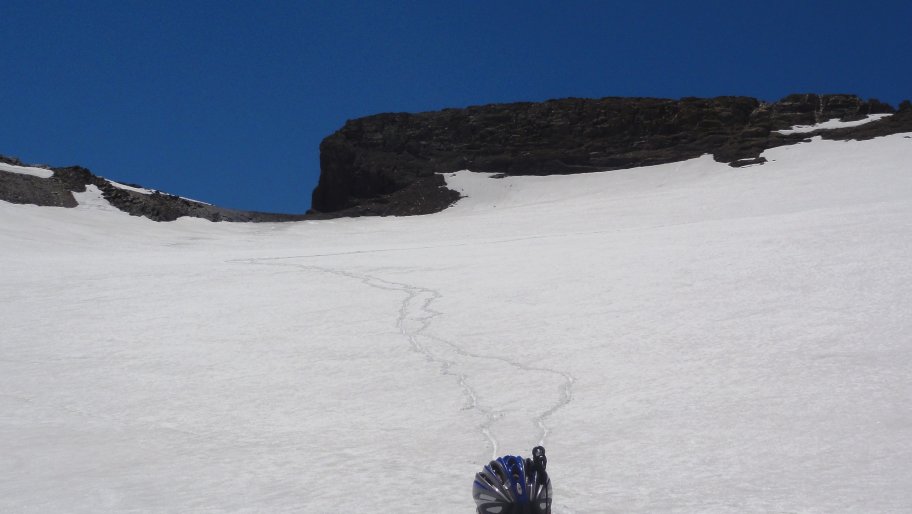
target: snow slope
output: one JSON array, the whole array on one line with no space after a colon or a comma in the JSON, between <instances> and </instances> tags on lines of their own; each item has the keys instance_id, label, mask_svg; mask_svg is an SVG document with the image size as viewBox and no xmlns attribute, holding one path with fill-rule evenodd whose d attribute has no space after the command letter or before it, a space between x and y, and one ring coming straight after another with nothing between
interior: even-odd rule
<instances>
[{"instance_id":1,"label":"snow slope","mask_svg":"<svg viewBox=\"0 0 912 514\"><path fill-rule=\"evenodd\" d=\"M912 138L896 135L863 142L814 141L770 150L765 165L734 169L705 157L682 163L585 175L494 179L462 171L446 179L469 196L444 213L421 217L352 219L280 224L216 224L191 218L164 225L102 209L92 200L72 210L0 203L0 512L472 512L471 477L493 454L526 453L542 441L548 449L557 513L722 512L907 512L912 510L912 219Z\"/></svg>"}]
</instances>

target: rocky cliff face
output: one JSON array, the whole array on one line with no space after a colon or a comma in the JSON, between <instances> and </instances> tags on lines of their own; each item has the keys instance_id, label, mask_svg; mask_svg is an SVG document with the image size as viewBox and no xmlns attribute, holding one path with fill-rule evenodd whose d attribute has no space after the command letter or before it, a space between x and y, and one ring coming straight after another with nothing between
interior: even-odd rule
<instances>
[{"instance_id":1,"label":"rocky cliff face","mask_svg":"<svg viewBox=\"0 0 912 514\"><path fill-rule=\"evenodd\" d=\"M458 198L458 194L445 188L441 174L465 169L510 175L561 174L611 170L678 161L712 153L716 160L736 166L761 162L760 153L767 148L799 142L814 134L781 135L774 131L798 125L809 125L835 118L848 121L879 113L893 113L893 107L875 100L863 100L853 95L801 95L790 95L773 104L746 97L688 98L677 100L642 98L565 99L536 103L497 104L414 114L381 114L348 121L340 130L324 139L320 147L321 178L313 194L313 211L335 215L394 215L431 213L444 209ZM837 138L870 137L912 130L912 111L905 102L899 114L852 129L829 130L824 136Z\"/></svg>"},{"instance_id":2,"label":"rocky cliff face","mask_svg":"<svg viewBox=\"0 0 912 514\"><path fill-rule=\"evenodd\" d=\"M894 115L855 127L787 135L775 132L798 125L810 125L836 118L846 121L861 119L870 114L894 113L893 107L875 100L863 100L853 95L789 95L773 104L746 97L688 98L677 100L646 98L563 99L537 103L497 104L414 114L381 114L348 121L340 130L324 139L320 147L321 174L309 215L273 214L226 209L158 192L146 194L121 188L79 166L52 168L53 177L45 178L0 171L0 201L72 208L78 204L72 194L94 184L112 205L128 213L158 221L170 221L186 215L217 221L286 221L347 216L428 214L442 210L457 200L459 194L446 188L442 174L465 169L509 175L562 174L602 171L673 162L710 154L718 161L737 166L764 162L760 155L767 148L801 142L816 134L831 139L864 139L902 132L912 132L912 103L905 101ZM22 166L18 160L0 156L0 162Z\"/></svg>"}]
</instances>

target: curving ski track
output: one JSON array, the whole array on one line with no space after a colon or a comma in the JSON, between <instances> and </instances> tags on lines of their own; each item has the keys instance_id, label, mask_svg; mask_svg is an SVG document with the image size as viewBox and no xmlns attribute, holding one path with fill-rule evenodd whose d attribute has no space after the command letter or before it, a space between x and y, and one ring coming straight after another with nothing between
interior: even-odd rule
<instances>
[{"instance_id":1,"label":"curving ski track","mask_svg":"<svg viewBox=\"0 0 912 514\"><path fill-rule=\"evenodd\" d=\"M407 339L411 350L423 356L427 362L437 365L443 375L454 377L466 399L464 410L474 410L484 418L478 428L492 454L492 459L498 456L499 444L492 428L503 413L495 407L485 406L477 391L469 383L469 375L451 370L459 361L445 358L436 354L425 341L434 342L447 347L455 354L465 359L486 360L496 361L526 373L543 373L559 376L562 382L557 399L533 419L539 430L538 445L544 445L550 433L547 420L572 401L575 378L570 373L543 367L527 365L503 356L474 353L447 339L427 333L433 319L444 314L431 308L432 304L443 296L439 291L411 284L386 280L375 276L320 266L279 261L320 256L292 256L243 259L229 261L264 266L289 267L304 271L330 274L356 280L369 287L383 290L400 292L404 294L398 310L396 325L403 337Z\"/></svg>"}]
</instances>

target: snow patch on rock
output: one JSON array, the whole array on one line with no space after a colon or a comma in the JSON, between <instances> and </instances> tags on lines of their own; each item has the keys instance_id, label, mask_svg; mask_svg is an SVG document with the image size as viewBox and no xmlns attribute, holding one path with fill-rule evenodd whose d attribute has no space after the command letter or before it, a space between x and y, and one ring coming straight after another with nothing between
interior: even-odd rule
<instances>
[{"instance_id":1,"label":"snow patch on rock","mask_svg":"<svg viewBox=\"0 0 912 514\"><path fill-rule=\"evenodd\" d=\"M138 193L146 195L154 194L154 190L138 187L131 186L124 184L108 179L106 179L111 185L119 189Z\"/></svg>"},{"instance_id":2,"label":"snow patch on rock","mask_svg":"<svg viewBox=\"0 0 912 514\"><path fill-rule=\"evenodd\" d=\"M880 114L872 114L861 120L849 121L841 121L837 118L832 119L813 125L796 125L790 129L774 131L783 135L788 135L802 133L807 133L819 130L828 130L853 127L862 125L876 121L892 115L891 113L882 113Z\"/></svg>"},{"instance_id":3,"label":"snow patch on rock","mask_svg":"<svg viewBox=\"0 0 912 514\"><path fill-rule=\"evenodd\" d=\"M49 169L25 166L19 166L0 162L0 171L4 171L12 173L34 176L40 178L51 178L53 175L53 171Z\"/></svg>"},{"instance_id":4,"label":"snow patch on rock","mask_svg":"<svg viewBox=\"0 0 912 514\"><path fill-rule=\"evenodd\" d=\"M72 193L79 205L78 208L121 213L121 211L112 205L105 199L101 190L96 185L87 185L85 192L74 192Z\"/></svg>"}]
</instances>

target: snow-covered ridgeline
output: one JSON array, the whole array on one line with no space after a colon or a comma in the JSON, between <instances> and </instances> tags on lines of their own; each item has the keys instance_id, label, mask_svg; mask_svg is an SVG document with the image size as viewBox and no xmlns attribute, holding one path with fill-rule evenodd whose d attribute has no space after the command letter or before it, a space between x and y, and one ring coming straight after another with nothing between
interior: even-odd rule
<instances>
[{"instance_id":1,"label":"snow-covered ridgeline","mask_svg":"<svg viewBox=\"0 0 912 514\"><path fill-rule=\"evenodd\" d=\"M106 179L110 184L117 188L142 194L148 195L153 194L161 191L150 189L131 186ZM179 198L192 202L201 204L206 205L212 205L212 204L189 198L181 196Z\"/></svg>"},{"instance_id":2,"label":"snow-covered ridgeline","mask_svg":"<svg viewBox=\"0 0 912 514\"><path fill-rule=\"evenodd\" d=\"M152 194L156 191L150 189L142 188L128 185L117 182L112 180L106 179L110 184L116 188L138 193L148 195Z\"/></svg>"},{"instance_id":3,"label":"snow-covered ridgeline","mask_svg":"<svg viewBox=\"0 0 912 514\"><path fill-rule=\"evenodd\" d=\"M828 130L853 127L859 126L879 120L892 115L889 113L867 115L864 119L852 121L841 121L837 118L831 119L827 121L811 125L798 125L789 129L774 131L780 134L785 135L813 132L819 130Z\"/></svg>"}]
</instances>

